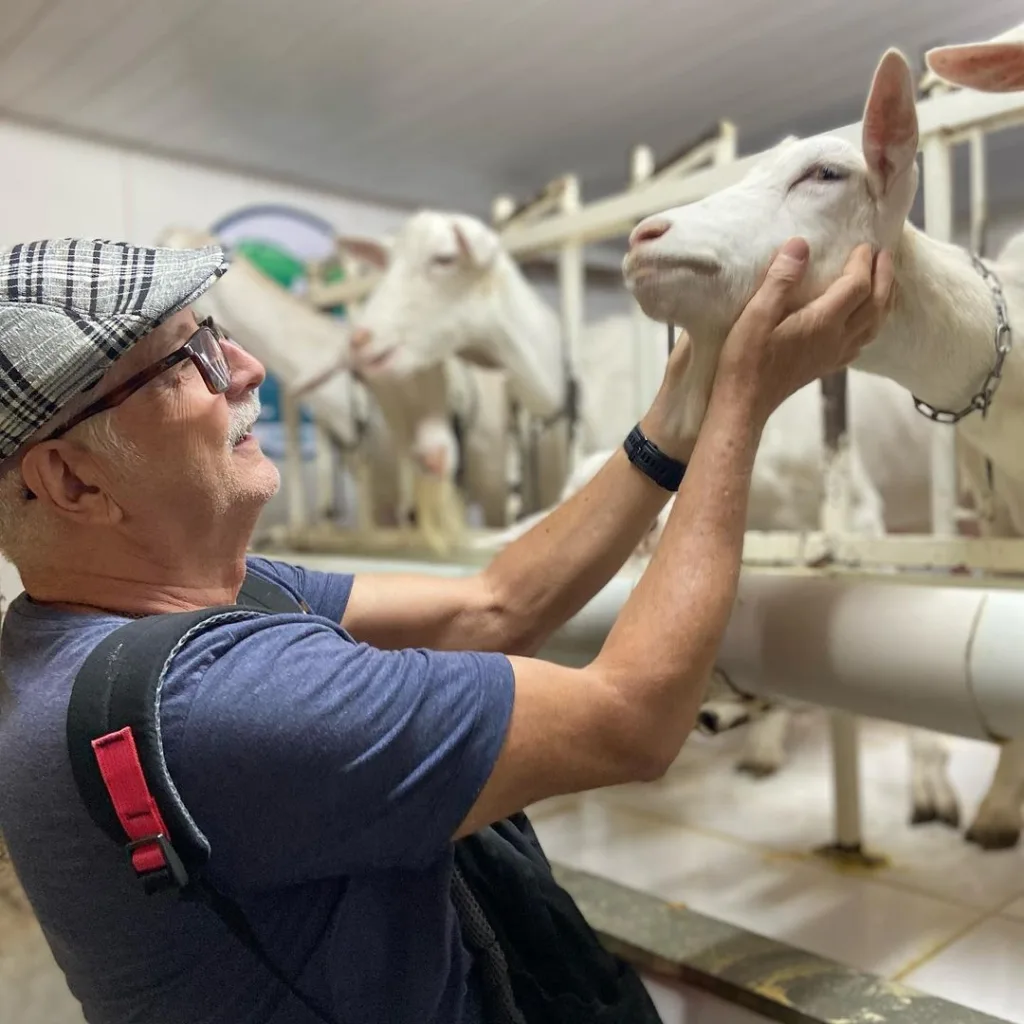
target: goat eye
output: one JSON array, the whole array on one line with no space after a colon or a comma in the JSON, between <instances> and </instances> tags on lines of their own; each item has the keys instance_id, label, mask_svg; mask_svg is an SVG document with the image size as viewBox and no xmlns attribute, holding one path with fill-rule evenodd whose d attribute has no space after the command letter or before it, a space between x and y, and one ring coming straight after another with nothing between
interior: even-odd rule
<instances>
[{"instance_id":1,"label":"goat eye","mask_svg":"<svg viewBox=\"0 0 1024 1024\"><path fill-rule=\"evenodd\" d=\"M800 180L802 181L807 180L821 182L835 182L845 180L849 175L848 171L832 166L823 164L813 166L807 170Z\"/></svg>"},{"instance_id":2,"label":"goat eye","mask_svg":"<svg viewBox=\"0 0 1024 1024\"><path fill-rule=\"evenodd\" d=\"M431 262L440 266L448 266L454 264L457 258L455 254L447 253L440 253L432 256Z\"/></svg>"}]
</instances>

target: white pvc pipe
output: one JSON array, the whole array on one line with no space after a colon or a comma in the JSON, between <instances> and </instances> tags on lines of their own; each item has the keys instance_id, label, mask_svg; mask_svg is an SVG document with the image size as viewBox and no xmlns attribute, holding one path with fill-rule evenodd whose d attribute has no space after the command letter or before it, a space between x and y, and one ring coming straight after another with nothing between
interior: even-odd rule
<instances>
[{"instance_id":1,"label":"white pvc pipe","mask_svg":"<svg viewBox=\"0 0 1024 1024\"><path fill-rule=\"evenodd\" d=\"M923 144L923 167L924 229L929 236L941 241L953 241L953 187L951 149L943 137L937 135L929 138ZM944 536L956 536L958 532L957 522L958 492L954 426L935 423L931 439L931 483L932 533Z\"/></svg>"},{"instance_id":2,"label":"white pvc pipe","mask_svg":"<svg viewBox=\"0 0 1024 1024\"><path fill-rule=\"evenodd\" d=\"M892 582L887 578L860 579L744 570L740 578L739 593L716 663L743 692L786 697L871 718L886 719L950 734L985 740L1024 738L1024 688L1020 684L1020 666L1024 664L1024 591L976 586L964 578L962 584L945 586ZM620 572L546 644L539 656L566 664L584 665L595 656L639 577L639 570ZM409 572L461 577L479 571L479 564L432 563L298 553L293 557L311 567L347 572Z\"/></svg>"},{"instance_id":3,"label":"white pvc pipe","mask_svg":"<svg viewBox=\"0 0 1024 1024\"><path fill-rule=\"evenodd\" d=\"M845 711L833 710L829 716L833 778L835 842L840 851L860 851L862 844L861 811L859 767L859 741L857 717Z\"/></svg>"}]
</instances>

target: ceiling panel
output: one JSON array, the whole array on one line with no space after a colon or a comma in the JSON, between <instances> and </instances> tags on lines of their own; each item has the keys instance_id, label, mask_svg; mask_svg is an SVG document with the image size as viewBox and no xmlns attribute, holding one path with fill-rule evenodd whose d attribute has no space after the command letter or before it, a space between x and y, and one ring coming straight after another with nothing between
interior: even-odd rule
<instances>
[{"instance_id":1,"label":"ceiling panel","mask_svg":"<svg viewBox=\"0 0 1024 1024\"><path fill-rule=\"evenodd\" d=\"M37 10L37 15L23 33L18 44L0 58L0 104L21 105L23 109L45 110L75 95L83 65L93 62L91 46L107 33L135 0L91 0L87 3L70 0L45 0Z\"/></svg>"},{"instance_id":2,"label":"ceiling panel","mask_svg":"<svg viewBox=\"0 0 1024 1024\"><path fill-rule=\"evenodd\" d=\"M740 0L711 4L686 0L381 0L349 6L326 0L7 0L0 32L0 107L13 114L193 156L301 178L339 191L485 212L495 192L532 193L553 175L575 170L588 196L623 186L630 146L644 141L663 154L724 116L738 124L741 151L757 150L787 132L817 131L859 117L875 63L888 45L898 45L916 65L928 45L988 37L1024 17L1018 0L929 0L788 0L787 4ZM1014 143L1001 143L992 169L998 195L1012 193Z\"/></svg>"}]
</instances>

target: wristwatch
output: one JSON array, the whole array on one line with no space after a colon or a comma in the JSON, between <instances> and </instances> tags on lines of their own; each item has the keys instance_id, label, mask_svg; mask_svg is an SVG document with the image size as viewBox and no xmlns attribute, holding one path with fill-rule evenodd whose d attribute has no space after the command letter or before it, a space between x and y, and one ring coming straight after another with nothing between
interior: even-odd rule
<instances>
[{"instance_id":1,"label":"wristwatch","mask_svg":"<svg viewBox=\"0 0 1024 1024\"><path fill-rule=\"evenodd\" d=\"M623 447L630 462L657 484L668 491L677 492L686 471L686 463L670 457L659 449L643 432L638 423L624 440Z\"/></svg>"}]
</instances>

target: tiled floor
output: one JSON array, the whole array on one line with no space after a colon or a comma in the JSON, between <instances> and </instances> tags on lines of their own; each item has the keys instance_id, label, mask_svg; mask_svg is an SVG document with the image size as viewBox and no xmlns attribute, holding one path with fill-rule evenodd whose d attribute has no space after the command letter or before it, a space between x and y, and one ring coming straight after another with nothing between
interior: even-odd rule
<instances>
[{"instance_id":1,"label":"tiled floor","mask_svg":"<svg viewBox=\"0 0 1024 1024\"><path fill-rule=\"evenodd\" d=\"M755 781L732 770L742 731L711 739L695 735L665 779L654 785L618 787L578 797L557 799L531 808L531 815L550 857L687 905L693 909L1012 1021L1024 1024L1024 849L985 854L942 825L910 829L908 756L905 729L886 723L863 723L861 776L866 840L871 851L887 857L887 865L869 872L840 868L822 861L812 851L831 840L831 802L825 717L815 710L800 722L791 741L792 761L773 779ZM997 756L993 746L952 738L951 773L961 799L962 819L968 822L987 787Z\"/></svg>"}]
</instances>

